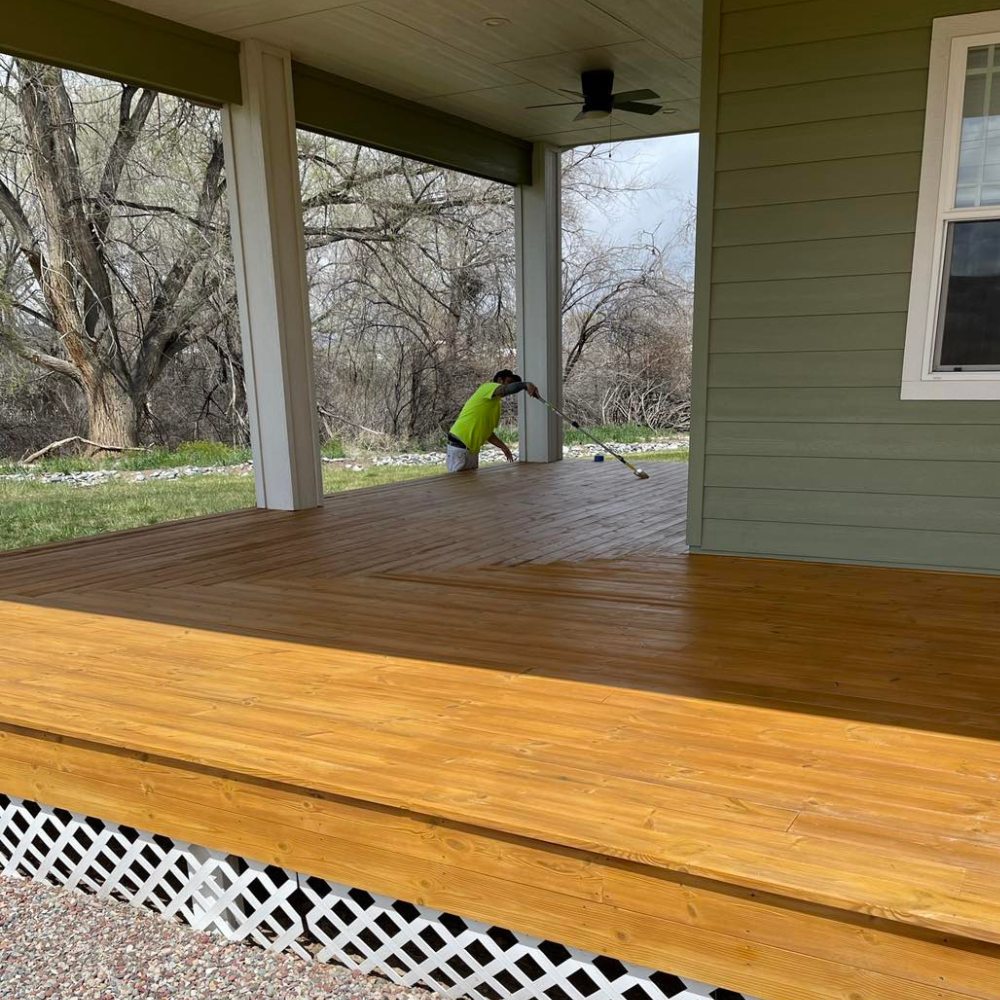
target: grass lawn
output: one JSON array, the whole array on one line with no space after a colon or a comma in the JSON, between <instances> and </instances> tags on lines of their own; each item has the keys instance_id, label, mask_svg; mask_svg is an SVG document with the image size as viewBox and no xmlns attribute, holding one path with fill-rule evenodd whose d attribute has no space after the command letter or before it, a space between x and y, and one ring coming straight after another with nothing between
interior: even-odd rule
<instances>
[{"instance_id":1,"label":"grass lawn","mask_svg":"<svg viewBox=\"0 0 1000 1000\"><path fill-rule=\"evenodd\" d=\"M253 477L220 475L137 483L117 481L90 487L73 487L61 484L0 481L0 550L18 548L60 540L208 514L227 512L255 505ZM329 493L418 478L444 469L426 467L379 467L360 472L324 469L324 488Z\"/></svg>"},{"instance_id":2,"label":"grass lawn","mask_svg":"<svg viewBox=\"0 0 1000 1000\"><path fill-rule=\"evenodd\" d=\"M613 425L587 425L586 430L601 441L612 443L634 443L663 440L677 437L678 433L670 429L654 428L638 424L617 424ZM567 445L592 443L588 437L580 430L565 424L564 429L564 441ZM511 446L519 439L516 429L504 427L498 432L500 437Z\"/></svg>"},{"instance_id":3,"label":"grass lawn","mask_svg":"<svg viewBox=\"0 0 1000 1000\"><path fill-rule=\"evenodd\" d=\"M676 462L687 462L689 459L689 450L685 448L673 451L663 452L652 452L625 456L631 463L638 466L653 461Z\"/></svg>"},{"instance_id":4,"label":"grass lawn","mask_svg":"<svg viewBox=\"0 0 1000 1000\"><path fill-rule=\"evenodd\" d=\"M44 457L31 466L35 471L47 473L89 471L102 469L141 470L187 466L213 466L232 465L250 461L251 455L250 448L237 448L216 442L204 441L193 441L180 445L177 449L156 448L96 458L74 455ZM0 461L0 474L21 472L17 463L9 459ZM342 457L342 451L338 445L332 444L324 448L324 454L330 457Z\"/></svg>"},{"instance_id":5,"label":"grass lawn","mask_svg":"<svg viewBox=\"0 0 1000 1000\"><path fill-rule=\"evenodd\" d=\"M61 484L0 481L0 550L21 548L42 543L251 507L254 503L254 484L251 476L217 475L138 483L115 481L91 487L73 487ZM324 492L331 493L424 477L445 471L443 466L399 466L395 467L373 467L360 472L324 468ZM685 450L627 456L637 466L657 461L686 461L689 453Z\"/></svg>"}]
</instances>

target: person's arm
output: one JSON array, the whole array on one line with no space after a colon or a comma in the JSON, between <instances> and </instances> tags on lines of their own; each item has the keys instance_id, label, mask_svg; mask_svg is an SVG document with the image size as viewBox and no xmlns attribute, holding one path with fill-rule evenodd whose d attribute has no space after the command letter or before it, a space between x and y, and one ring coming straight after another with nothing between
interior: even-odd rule
<instances>
[{"instance_id":1,"label":"person's arm","mask_svg":"<svg viewBox=\"0 0 1000 1000\"><path fill-rule=\"evenodd\" d=\"M522 381L497 386L493 393L493 398L499 398L515 394L522 391L527 391L530 396L538 397L538 392L537 388L533 383Z\"/></svg>"},{"instance_id":2,"label":"person's arm","mask_svg":"<svg viewBox=\"0 0 1000 1000\"><path fill-rule=\"evenodd\" d=\"M488 438L488 442L501 450L504 454L507 461L512 463L515 462L514 456L508 446L494 433Z\"/></svg>"}]
</instances>

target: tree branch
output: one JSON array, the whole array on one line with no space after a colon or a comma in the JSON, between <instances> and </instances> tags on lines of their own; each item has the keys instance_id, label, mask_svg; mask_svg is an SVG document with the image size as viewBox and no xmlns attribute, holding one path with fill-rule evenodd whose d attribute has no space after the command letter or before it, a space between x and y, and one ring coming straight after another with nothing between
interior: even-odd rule
<instances>
[{"instance_id":1,"label":"tree branch","mask_svg":"<svg viewBox=\"0 0 1000 1000\"><path fill-rule=\"evenodd\" d=\"M75 442L79 442L96 449L103 451L115 451L119 452L130 451L147 451L144 447L121 446L99 443L77 435L57 441L53 442L22 459L20 464L28 465L50 452Z\"/></svg>"},{"instance_id":2,"label":"tree branch","mask_svg":"<svg viewBox=\"0 0 1000 1000\"><path fill-rule=\"evenodd\" d=\"M196 265L208 253L208 245L199 232L191 238L187 247L176 260L165 277L151 307L136 361L135 384L143 392L147 392L162 372L164 360L164 351L173 340L177 340L194 310L190 309L178 315L177 304ZM220 139L213 138L212 154L206 169L196 215L202 226L209 224L223 192L223 147Z\"/></svg>"},{"instance_id":3,"label":"tree branch","mask_svg":"<svg viewBox=\"0 0 1000 1000\"><path fill-rule=\"evenodd\" d=\"M131 105L138 88L126 84L122 90L119 108L119 118L118 129L108 155L99 188L96 209L93 216L93 226L98 242L103 242L111 220L111 210L126 163L140 135L158 94L151 90L143 90L134 111Z\"/></svg>"},{"instance_id":4,"label":"tree branch","mask_svg":"<svg viewBox=\"0 0 1000 1000\"><path fill-rule=\"evenodd\" d=\"M0 328L0 344L4 344L14 353L20 357L34 364L71 379L79 385L83 386L83 379L80 369L71 362L44 352L25 344L19 335L13 330L8 327Z\"/></svg>"},{"instance_id":5,"label":"tree branch","mask_svg":"<svg viewBox=\"0 0 1000 1000\"><path fill-rule=\"evenodd\" d=\"M8 186L0 179L0 211L9 222L17 239L19 249L27 260L37 280L41 281L44 264L41 250L26 214L17 198Z\"/></svg>"}]
</instances>

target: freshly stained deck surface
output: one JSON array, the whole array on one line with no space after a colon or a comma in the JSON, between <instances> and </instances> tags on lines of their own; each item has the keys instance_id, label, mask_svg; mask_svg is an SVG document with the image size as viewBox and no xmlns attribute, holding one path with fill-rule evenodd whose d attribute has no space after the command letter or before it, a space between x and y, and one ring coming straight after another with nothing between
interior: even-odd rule
<instances>
[{"instance_id":1,"label":"freshly stained deck surface","mask_svg":"<svg viewBox=\"0 0 1000 1000\"><path fill-rule=\"evenodd\" d=\"M988 577L683 554L684 466L655 465L649 482L637 482L613 464L565 463L556 467L514 467L340 495L321 510L299 513L247 512L0 557L0 789L191 838L233 828L219 846L360 884L516 926L608 952L684 965L689 974L770 996L786 980L800 997L902 998L912 999L1000 995L1000 582ZM705 934L721 960L698 952Z\"/></svg>"}]
</instances>

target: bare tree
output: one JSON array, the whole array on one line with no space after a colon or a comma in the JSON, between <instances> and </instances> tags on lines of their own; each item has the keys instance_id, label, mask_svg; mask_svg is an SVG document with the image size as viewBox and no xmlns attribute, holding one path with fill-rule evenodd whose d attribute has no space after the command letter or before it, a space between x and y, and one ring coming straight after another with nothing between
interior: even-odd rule
<instances>
[{"instance_id":1,"label":"bare tree","mask_svg":"<svg viewBox=\"0 0 1000 1000\"><path fill-rule=\"evenodd\" d=\"M0 57L0 435L23 454L56 439L77 437L119 448L150 442L174 445L197 436L245 445L249 435L216 112L168 96ZM325 137L299 134L304 221L320 416L327 436L377 443L438 440L473 386L491 371L516 364L513 198L510 187ZM580 414L607 422L683 423L690 375L690 277L684 266L686 233L640 233L625 241L598 223L652 186L612 147L568 151L563 157L564 221L563 346L567 393Z\"/></svg>"},{"instance_id":2,"label":"bare tree","mask_svg":"<svg viewBox=\"0 0 1000 1000\"><path fill-rule=\"evenodd\" d=\"M655 182L634 171L623 173L614 148L588 148L567 151L563 160L564 212L563 310L564 381L578 413L605 424L639 423L654 427L686 428L689 419L694 209L690 204L679 205L682 222L676 229L664 232L662 227L639 233L626 242L593 224L603 216L612 219L625 202L657 187Z\"/></svg>"},{"instance_id":3,"label":"bare tree","mask_svg":"<svg viewBox=\"0 0 1000 1000\"><path fill-rule=\"evenodd\" d=\"M321 407L329 422L345 431L360 427L399 439L420 439L439 436L484 368L509 362L513 349L513 269L512 196L505 186L317 136L301 135L303 199Z\"/></svg>"},{"instance_id":4,"label":"bare tree","mask_svg":"<svg viewBox=\"0 0 1000 1000\"><path fill-rule=\"evenodd\" d=\"M0 344L36 366L78 386L86 401L86 438L113 446L136 446L152 389L172 360L219 325L220 312L210 307L224 280L220 202L224 188L222 147L212 113L148 90L73 77L54 67L17 60L4 62L5 147L0 165L0 214L15 239L21 267L9 270L6 285L18 287L0 303ZM116 115L106 113L110 101L116 103Z\"/></svg>"}]
</instances>

